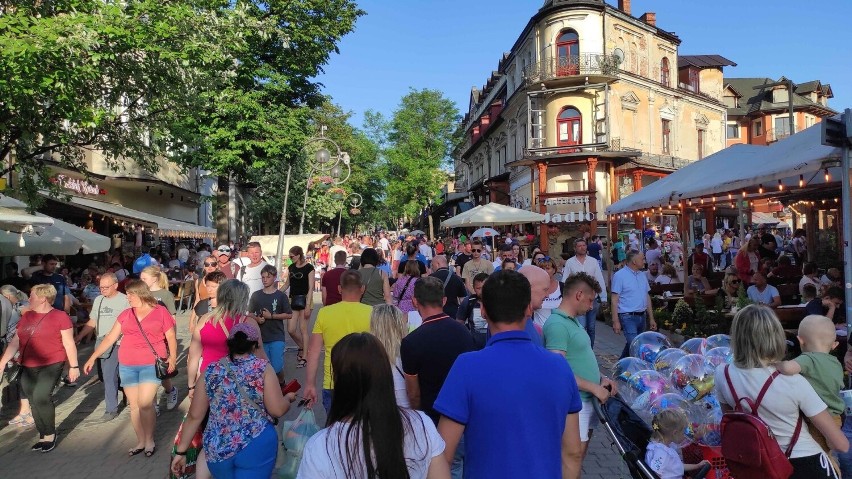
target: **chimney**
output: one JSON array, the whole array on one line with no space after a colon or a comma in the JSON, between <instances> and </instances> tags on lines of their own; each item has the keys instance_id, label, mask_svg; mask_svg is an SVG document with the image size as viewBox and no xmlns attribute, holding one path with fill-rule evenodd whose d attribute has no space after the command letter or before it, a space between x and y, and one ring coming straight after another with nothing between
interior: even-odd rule
<instances>
[{"instance_id":1,"label":"chimney","mask_svg":"<svg viewBox=\"0 0 852 479\"><path fill-rule=\"evenodd\" d=\"M625 13L629 15L631 14L630 1L631 0L619 0L618 3L618 9Z\"/></svg>"},{"instance_id":2,"label":"chimney","mask_svg":"<svg viewBox=\"0 0 852 479\"><path fill-rule=\"evenodd\" d=\"M651 12L645 12L640 18L640 20L651 26L656 26L656 17L655 13Z\"/></svg>"}]
</instances>

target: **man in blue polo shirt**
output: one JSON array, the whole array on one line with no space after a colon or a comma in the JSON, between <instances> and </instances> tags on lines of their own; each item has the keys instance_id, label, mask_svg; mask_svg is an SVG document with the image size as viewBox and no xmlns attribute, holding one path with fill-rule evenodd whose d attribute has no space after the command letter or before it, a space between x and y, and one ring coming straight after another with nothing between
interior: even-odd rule
<instances>
[{"instance_id":1,"label":"man in blue polo shirt","mask_svg":"<svg viewBox=\"0 0 852 479\"><path fill-rule=\"evenodd\" d=\"M582 407L579 417L580 439L583 445L581 451L568 457L567 465L570 473L579 475L592 430L598 421L591 401L598 400L602 403L607 401L609 397L617 392L616 385L606 377L602 377L589 335L580 321L593 307L602 288L597 280L585 272L578 272L568 276L565 281L562 300L559 306L552 311L543 328L545 348L565 357L572 370L580 392Z\"/></svg>"},{"instance_id":2,"label":"man in blue polo shirt","mask_svg":"<svg viewBox=\"0 0 852 479\"><path fill-rule=\"evenodd\" d=\"M503 477L553 478L572 477L563 465L563 459L581 453L578 414L582 407L573 372L564 359L532 343L528 334L524 332L526 320L531 314L529 281L518 272L507 270L491 274L483 286L481 310L493 335L483 350L460 355L454 363L434 404L434 409L442 415L437 429L446 443L444 457L451 462L460 439L464 436L465 450L464 478L469 479Z\"/></svg>"},{"instance_id":3,"label":"man in blue polo shirt","mask_svg":"<svg viewBox=\"0 0 852 479\"><path fill-rule=\"evenodd\" d=\"M653 315L653 307L649 293L650 287L644 272L645 262L644 254L636 250L631 250L627 253L625 266L616 272L613 276L611 286L611 304L613 329L616 334L620 334L623 328L626 344L620 358L626 357L629 353L630 344L635 337L646 330L646 321L650 330L656 330L657 327Z\"/></svg>"}]
</instances>

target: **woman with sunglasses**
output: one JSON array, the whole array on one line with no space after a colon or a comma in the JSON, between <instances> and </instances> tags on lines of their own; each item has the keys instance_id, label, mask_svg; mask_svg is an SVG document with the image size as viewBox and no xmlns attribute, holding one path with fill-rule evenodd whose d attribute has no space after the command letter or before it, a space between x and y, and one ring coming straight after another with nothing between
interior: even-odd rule
<instances>
[{"instance_id":1,"label":"woman with sunglasses","mask_svg":"<svg viewBox=\"0 0 852 479\"><path fill-rule=\"evenodd\" d=\"M725 302L724 305L726 308L730 308L735 305L738 299L738 294L739 288L742 283L741 279L736 274L728 272L724 277L722 287L717 290L717 296L723 298Z\"/></svg>"},{"instance_id":2,"label":"woman with sunglasses","mask_svg":"<svg viewBox=\"0 0 852 479\"><path fill-rule=\"evenodd\" d=\"M210 297L208 292L204 285L204 279L206 275L215 271L219 271L219 263L217 259L209 255L202 263L203 270L199 277L195 282L195 293L194 304L195 304L202 300L207 299Z\"/></svg>"}]
</instances>

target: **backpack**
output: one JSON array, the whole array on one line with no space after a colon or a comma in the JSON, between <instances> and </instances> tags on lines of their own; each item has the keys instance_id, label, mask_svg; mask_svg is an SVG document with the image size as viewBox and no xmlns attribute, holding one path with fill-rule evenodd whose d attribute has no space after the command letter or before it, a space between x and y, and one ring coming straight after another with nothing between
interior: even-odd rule
<instances>
[{"instance_id":1,"label":"backpack","mask_svg":"<svg viewBox=\"0 0 852 479\"><path fill-rule=\"evenodd\" d=\"M755 401L747 397L738 397L729 374L729 366L726 364L724 371L727 384L735 403L733 411L724 413L721 423L721 452L732 477L758 477L766 479L788 479L794 472L789 458L800 434L803 421L800 413L794 433L786 450L782 452L778 443L767 424L758 415L758 409L766 393L774 380L780 373L776 370L765 382ZM751 411L747 413L741 404L744 400Z\"/></svg>"}]
</instances>

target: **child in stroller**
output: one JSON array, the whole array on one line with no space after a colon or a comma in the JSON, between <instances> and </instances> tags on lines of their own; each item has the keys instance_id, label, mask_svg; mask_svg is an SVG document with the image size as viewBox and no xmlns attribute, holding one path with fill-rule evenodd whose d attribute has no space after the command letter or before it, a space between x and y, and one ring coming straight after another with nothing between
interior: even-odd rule
<instances>
[{"instance_id":1,"label":"child in stroller","mask_svg":"<svg viewBox=\"0 0 852 479\"><path fill-rule=\"evenodd\" d=\"M652 421L653 432L645 453L645 463L663 479L681 479L685 472L701 471L703 468L705 476L710 467L710 461L704 460L696 464L684 464L683 460L677 451L678 444L682 443L685 437L684 433L688 424L688 418L683 411L671 409L661 411L655 415Z\"/></svg>"},{"instance_id":2,"label":"child in stroller","mask_svg":"<svg viewBox=\"0 0 852 479\"><path fill-rule=\"evenodd\" d=\"M597 401L593 401L595 412L627 465L633 479L669 479L669 475L662 476L653 470L645 460L651 442L656 431L652 430L629 406L620 396L613 396L604 405ZM691 477L698 478L705 477L711 468L710 463L703 463L691 473ZM670 433L666 433L666 442ZM662 439L656 439L659 443Z\"/></svg>"}]
</instances>

